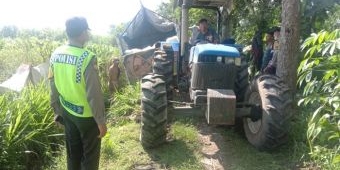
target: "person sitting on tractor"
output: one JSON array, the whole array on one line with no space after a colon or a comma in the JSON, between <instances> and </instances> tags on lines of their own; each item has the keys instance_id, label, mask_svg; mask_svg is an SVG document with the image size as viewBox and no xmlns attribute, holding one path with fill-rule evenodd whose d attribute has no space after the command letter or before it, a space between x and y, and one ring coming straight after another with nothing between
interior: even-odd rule
<instances>
[{"instance_id":1,"label":"person sitting on tractor","mask_svg":"<svg viewBox=\"0 0 340 170\"><path fill-rule=\"evenodd\" d=\"M274 36L274 33L277 28L275 27L271 29L266 33L266 45L264 54L263 58L261 71L263 71L267 66L270 60L272 59L273 55Z\"/></svg>"},{"instance_id":2,"label":"person sitting on tractor","mask_svg":"<svg viewBox=\"0 0 340 170\"><path fill-rule=\"evenodd\" d=\"M199 33L196 38L195 44L200 43L219 43L219 38L216 32L212 29L208 27L208 23L207 19L204 19L204 18L199 21Z\"/></svg>"},{"instance_id":3,"label":"person sitting on tractor","mask_svg":"<svg viewBox=\"0 0 340 170\"><path fill-rule=\"evenodd\" d=\"M273 56L271 60L270 60L268 64L264 69L264 73L269 74L274 74L275 76L276 72L277 64L277 60L279 48L280 29L280 27L277 27L274 31L274 38L273 49L274 53L273 51Z\"/></svg>"}]
</instances>

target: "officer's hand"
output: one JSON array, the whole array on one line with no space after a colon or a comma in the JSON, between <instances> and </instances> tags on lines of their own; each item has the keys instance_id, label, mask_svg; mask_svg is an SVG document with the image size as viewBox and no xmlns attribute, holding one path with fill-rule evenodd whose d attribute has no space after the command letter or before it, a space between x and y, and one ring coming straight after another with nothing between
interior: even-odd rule
<instances>
[{"instance_id":1,"label":"officer's hand","mask_svg":"<svg viewBox=\"0 0 340 170\"><path fill-rule=\"evenodd\" d=\"M102 125L98 125L98 128L100 133L98 137L99 138L100 138L104 137L107 131L107 129L106 124L100 124Z\"/></svg>"}]
</instances>

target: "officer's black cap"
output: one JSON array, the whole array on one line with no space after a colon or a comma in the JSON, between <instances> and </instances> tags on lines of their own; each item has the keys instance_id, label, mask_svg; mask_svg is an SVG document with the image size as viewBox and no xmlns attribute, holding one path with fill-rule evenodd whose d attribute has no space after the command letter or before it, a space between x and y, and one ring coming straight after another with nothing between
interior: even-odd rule
<instances>
[{"instance_id":1,"label":"officer's black cap","mask_svg":"<svg viewBox=\"0 0 340 170\"><path fill-rule=\"evenodd\" d=\"M66 28L66 32L68 37L70 38L74 38L80 36L82 32L86 30L90 30L86 19L83 17L72 17L67 20L65 24Z\"/></svg>"}]
</instances>

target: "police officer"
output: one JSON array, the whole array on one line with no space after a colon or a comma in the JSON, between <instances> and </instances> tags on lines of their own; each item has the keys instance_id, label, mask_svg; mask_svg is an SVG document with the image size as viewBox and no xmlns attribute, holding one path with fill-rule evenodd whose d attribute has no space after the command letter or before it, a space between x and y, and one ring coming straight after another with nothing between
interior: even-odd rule
<instances>
[{"instance_id":1,"label":"police officer","mask_svg":"<svg viewBox=\"0 0 340 170\"><path fill-rule=\"evenodd\" d=\"M51 105L53 108L56 116L55 121L64 125L65 129L67 156L67 166L69 170L95 170L99 168L99 163L101 138L106 134L107 129L106 125L104 101L96 65L96 58L93 53L84 48L85 43L89 40L89 28L86 19L82 17L74 17L66 20L66 32L70 43L57 48L53 53L50 60L50 70L49 77L51 89Z\"/></svg>"}]
</instances>

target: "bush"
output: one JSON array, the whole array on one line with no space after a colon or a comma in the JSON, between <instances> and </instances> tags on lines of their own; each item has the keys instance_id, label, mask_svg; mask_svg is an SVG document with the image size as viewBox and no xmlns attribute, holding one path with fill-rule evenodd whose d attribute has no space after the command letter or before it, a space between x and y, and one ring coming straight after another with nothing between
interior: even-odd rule
<instances>
[{"instance_id":1,"label":"bush","mask_svg":"<svg viewBox=\"0 0 340 170\"><path fill-rule=\"evenodd\" d=\"M340 77L339 75L340 57L339 53L340 49L340 29L337 29L332 32L322 31L317 34L314 34L305 40L301 49L306 51L304 58L298 69L299 75L299 84L304 86L303 97L299 102L299 105L304 105L315 109L308 122L307 139L309 144L311 157L322 167L326 169L334 169L340 166Z\"/></svg>"},{"instance_id":2,"label":"bush","mask_svg":"<svg viewBox=\"0 0 340 170\"><path fill-rule=\"evenodd\" d=\"M46 86L42 84L36 87L28 87L20 94L10 93L0 96L0 164L2 169L38 169L51 158L63 140L59 131L54 125L53 120L54 115L51 108L49 106L49 92Z\"/></svg>"}]
</instances>

